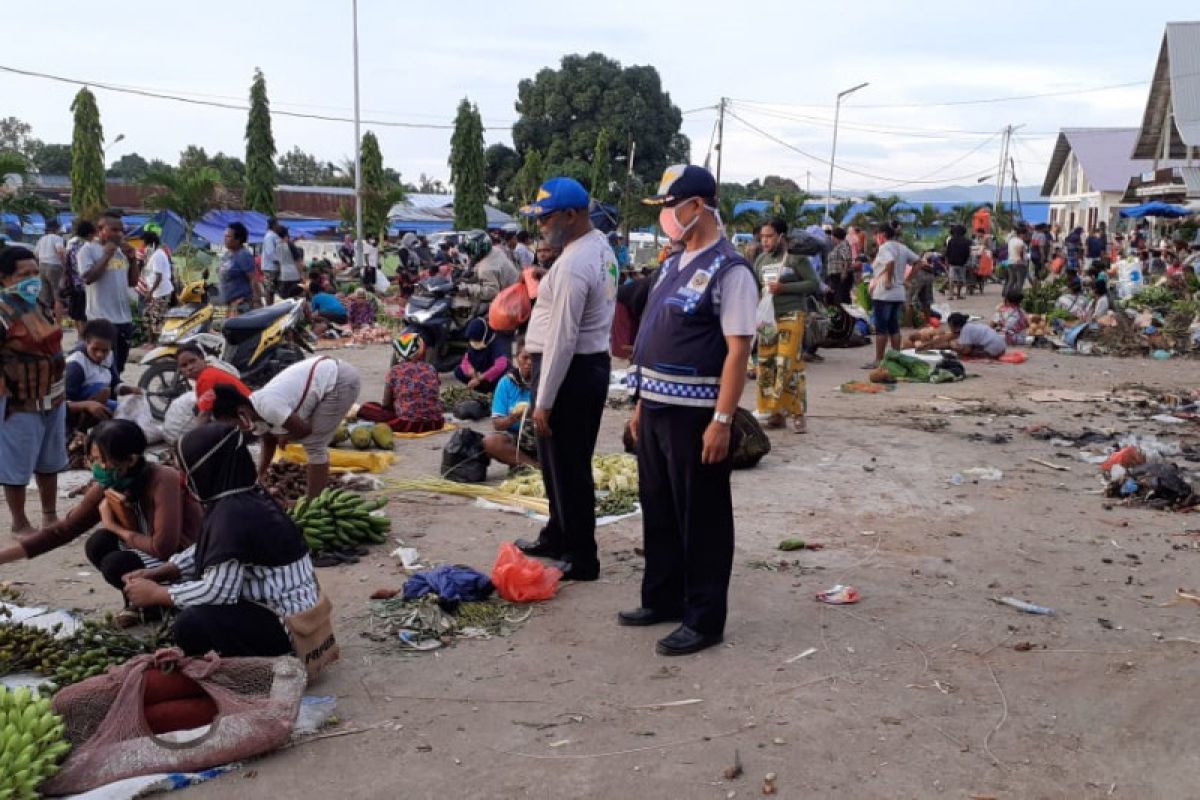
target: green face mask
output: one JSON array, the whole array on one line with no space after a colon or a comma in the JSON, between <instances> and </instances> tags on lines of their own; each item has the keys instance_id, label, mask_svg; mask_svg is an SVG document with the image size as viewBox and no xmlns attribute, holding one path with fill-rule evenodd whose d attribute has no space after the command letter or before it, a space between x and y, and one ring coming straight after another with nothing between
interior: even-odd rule
<instances>
[{"instance_id":1,"label":"green face mask","mask_svg":"<svg viewBox=\"0 0 1200 800\"><path fill-rule=\"evenodd\" d=\"M99 464L93 464L92 469L92 474L95 481L104 489L113 489L119 491L127 490L132 483L131 476L119 476L117 468L106 468Z\"/></svg>"}]
</instances>

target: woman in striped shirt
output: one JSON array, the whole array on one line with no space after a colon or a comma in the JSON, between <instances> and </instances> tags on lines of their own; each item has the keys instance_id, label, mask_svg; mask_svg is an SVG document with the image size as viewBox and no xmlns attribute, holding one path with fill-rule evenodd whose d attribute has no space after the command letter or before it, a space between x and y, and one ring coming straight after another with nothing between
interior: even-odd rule
<instances>
[{"instance_id":1,"label":"woman in striped shirt","mask_svg":"<svg viewBox=\"0 0 1200 800\"><path fill-rule=\"evenodd\" d=\"M180 464L185 473L189 491L204 505L205 515L197 544L171 558L166 565L126 576L126 594L133 605L140 607L172 607L180 610L173 626L176 643L187 655L201 655L213 650L223 656L278 656L294 651L285 619L316 607L320 596L304 537L283 509L257 484L255 466L246 445L250 436L231 424L211 423L187 432L178 445Z\"/></svg>"}]
</instances>

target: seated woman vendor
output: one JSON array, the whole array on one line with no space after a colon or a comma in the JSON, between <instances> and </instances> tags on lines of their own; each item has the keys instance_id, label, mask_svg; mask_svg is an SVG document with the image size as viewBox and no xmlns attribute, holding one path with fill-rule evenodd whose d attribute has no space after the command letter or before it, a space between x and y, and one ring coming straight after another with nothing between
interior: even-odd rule
<instances>
[{"instance_id":1,"label":"seated woman vendor","mask_svg":"<svg viewBox=\"0 0 1200 800\"><path fill-rule=\"evenodd\" d=\"M990 358L997 358L1005 353L1006 347L1003 335L984 323L970 321L966 314L952 313L948 320L948 325L955 338L948 345L960 355Z\"/></svg>"},{"instance_id":2,"label":"seated woman vendor","mask_svg":"<svg viewBox=\"0 0 1200 800\"><path fill-rule=\"evenodd\" d=\"M172 557L169 562L126 576L125 590L131 604L140 608L178 608L173 630L175 642L187 655L198 656L213 650L223 657L253 656L272 657L293 652L287 619L316 609L321 598L304 536L280 505L257 483L255 465L247 448L251 436L232 424L208 423L185 434L178 445L179 462L185 474L188 489L204 506L204 522L195 545Z\"/></svg>"},{"instance_id":3,"label":"seated woman vendor","mask_svg":"<svg viewBox=\"0 0 1200 800\"><path fill-rule=\"evenodd\" d=\"M145 461L146 438L139 425L127 420L106 420L92 428L86 441L94 478L80 502L64 519L20 539L20 543L0 549L0 564L38 556L67 544L98 525L83 547L88 559L110 585L121 591L124 587L124 577L130 573L164 564L168 559L193 543L201 531L201 506L181 488L181 475L173 468ZM137 622L137 614L128 610L116 618L119 625Z\"/></svg>"},{"instance_id":4,"label":"seated woman vendor","mask_svg":"<svg viewBox=\"0 0 1200 800\"><path fill-rule=\"evenodd\" d=\"M206 356L201 348L194 343L188 342L179 346L177 352L177 365L180 375L192 382L196 396L196 412L202 422L210 421L215 395L215 387L220 384L230 385L248 399L252 391L235 376L223 369L208 364Z\"/></svg>"},{"instance_id":5,"label":"seated woman vendor","mask_svg":"<svg viewBox=\"0 0 1200 800\"><path fill-rule=\"evenodd\" d=\"M531 403L531 384L533 363L530 354L521 345L516 358L516 368L508 372L497 385L492 404L492 420L495 432L485 437L483 444L485 452L492 458L511 467L525 466L538 467L536 435L529 410Z\"/></svg>"},{"instance_id":6,"label":"seated woman vendor","mask_svg":"<svg viewBox=\"0 0 1200 800\"><path fill-rule=\"evenodd\" d=\"M65 389L68 402L72 403L89 404L81 406L83 422L82 427L86 428L98 421L109 418L117 406L117 396L142 393L138 387L121 385L119 374L114 366L113 345L118 335L115 326L110 321L101 318L88 321L83 329L81 340L67 358L64 375Z\"/></svg>"},{"instance_id":7,"label":"seated woman vendor","mask_svg":"<svg viewBox=\"0 0 1200 800\"><path fill-rule=\"evenodd\" d=\"M334 324L343 325L348 322L348 312L346 306L333 294L327 291L316 290L312 292L311 309L313 313L319 320Z\"/></svg>"},{"instance_id":8,"label":"seated woman vendor","mask_svg":"<svg viewBox=\"0 0 1200 800\"><path fill-rule=\"evenodd\" d=\"M456 377L471 389L486 393L492 392L497 383L509 367L510 339L497 335L482 318L474 318L468 323L465 332L469 347L460 364L455 370Z\"/></svg>"},{"instance_id":9,"label":"seated woman vendor","mask_svg":"<svg viewBox=\"0 0 1200 800\"><path fill-rule=\"evenodd\" d=\"M425 360L425 342L418 333L402 333L394 342L393 348L398 361L389 371L385 379L382 405L365 404L359 413L359 418L379 422L385 422L395 431L401 433L425 433L440 430L445 427L444 406L440 397L440 382L436 368Z\"/></svg>"}]
</instances>

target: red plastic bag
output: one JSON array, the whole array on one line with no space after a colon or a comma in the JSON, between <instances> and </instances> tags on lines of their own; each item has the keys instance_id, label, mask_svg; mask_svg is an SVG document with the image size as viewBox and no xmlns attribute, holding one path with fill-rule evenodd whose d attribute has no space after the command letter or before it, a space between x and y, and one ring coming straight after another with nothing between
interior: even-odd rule
<instances>
[{"instance_id":1,"label":"red plastic bag","mask_svg":"<svg viewBox=\"0 0 1200 800\"><path fill-rule=\"evenodd\" d=\"M530 318L532 307L530 296L524 280L519 281L501 291L491 303L489 308L488 317L489 326L494 330L503 332L514 331Z\"/></svg>"},{"instance_id":2,"label":"red plastic bag","mask_svg":"<svg viewBox=\"0 0 1200 800\"><path fill-rule=\"evenodd\" d=\"M526 286L530 300L537 300L542 274L537 268L531 267L527 267L523 270L522 279Z\"/></svg>"},{"instance_id":3,"label":"red plastic bag","mask_svg":"<svg viewBox=\"0 0 1200 800\"><path fill-rule=\"evenodd\" d=\"M1115 466L1119 465L1127 469L1135 466L1139 466L1146 463L1146 458L1143 452L1137 446L1127 446L1113 453L1102 465L1102 470L1109 473Z\"/></svg>"},{"instance_id":4,"label":"red plastic bag","mask_svg":"<svg viewBox=\"0 0 1200 800\"><path fill-rule=\"evenodd\" d=\"M554 596L562 576L561 570L551 567L547 567L540 562L523 554L514 544L507 542L501 544L491 576L492 582L501 596L506 600L513 602L530 602L550 599Z\"/></svg>"}]
</instances>

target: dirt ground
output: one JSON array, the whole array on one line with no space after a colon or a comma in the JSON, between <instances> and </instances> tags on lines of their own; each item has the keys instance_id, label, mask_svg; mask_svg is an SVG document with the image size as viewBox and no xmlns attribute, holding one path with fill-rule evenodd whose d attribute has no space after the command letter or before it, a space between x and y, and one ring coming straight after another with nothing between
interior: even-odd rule
<instances>
[{"instance_id":1,"label":"dirt ground","mask_svg":"<svg viewBox=\"0 0 1200 800\"><path fill-rule=\"evenodd\" d=\"M1193 584L1200 553L1182 533L1200 523L1189 515L1123 507L1103 498L1099 468L1022 431L1040 423L1071 434L1089 428L1156 434L1172 441L1200 443L1200 427L1147 421L1153 411L1115 402L1031 402L1031 393L1052 387L1100 393L1131 381L1169 391L1198 384L1195 362L1071 357L1035 349L1024 366L970 364L971 380L951 385L910 385L876 396L840 394L841 382L863 379L867 349L825 351L827 362L809 366L810 434L775 433L773 452L755 469L734 474L737 544L725 645L688 658L660 658L653 643L670 628L626 629L614 624L617 610L638 605L640 519L599 529L603 575L597 583L568 584L510 637L466 641L430 654L393 654L360 637L370 591L403 583L403 572L382 547L358 565L320 571L335 604L343 659L311 692L338 695L339 730L363 732L304 743L187 792L191 798L378 797L746 798L761 795L764 775L774 772L780 797L903 798L1195 798L1200 757L1191 736L1199 706L1190 689L1200 644L1200 608L1157 605ZM464 563L488 572L500 542L537 532L534 521L473 507L467 500L396 497L390 505L397 535L432 562ZM0 571L0 579L22 581L30 601L91 611L115 609L120 601L86 562L81 543ZM394 476L435 472L445 436L400 443ZM379 346L342 353L364 371L366 400L381 393L388 352ZM864 598L855 606L828 607L812 595L839 582L857 586ZM991 602L1004 594L1056 608L1056 616L1032 616ZM598 451L617 452L623 411L606 414ZM998 467L1003 479L950 484L951 475L975 467ZM780 553L775 545L789 535L825 545L823 550ZM994 292L961 305L982 313L999 300ZM737 755L745 776L722 777ZM1028 460L1032 457L1069 468L1060 472Z\"/></svg>"}]
</instances>

